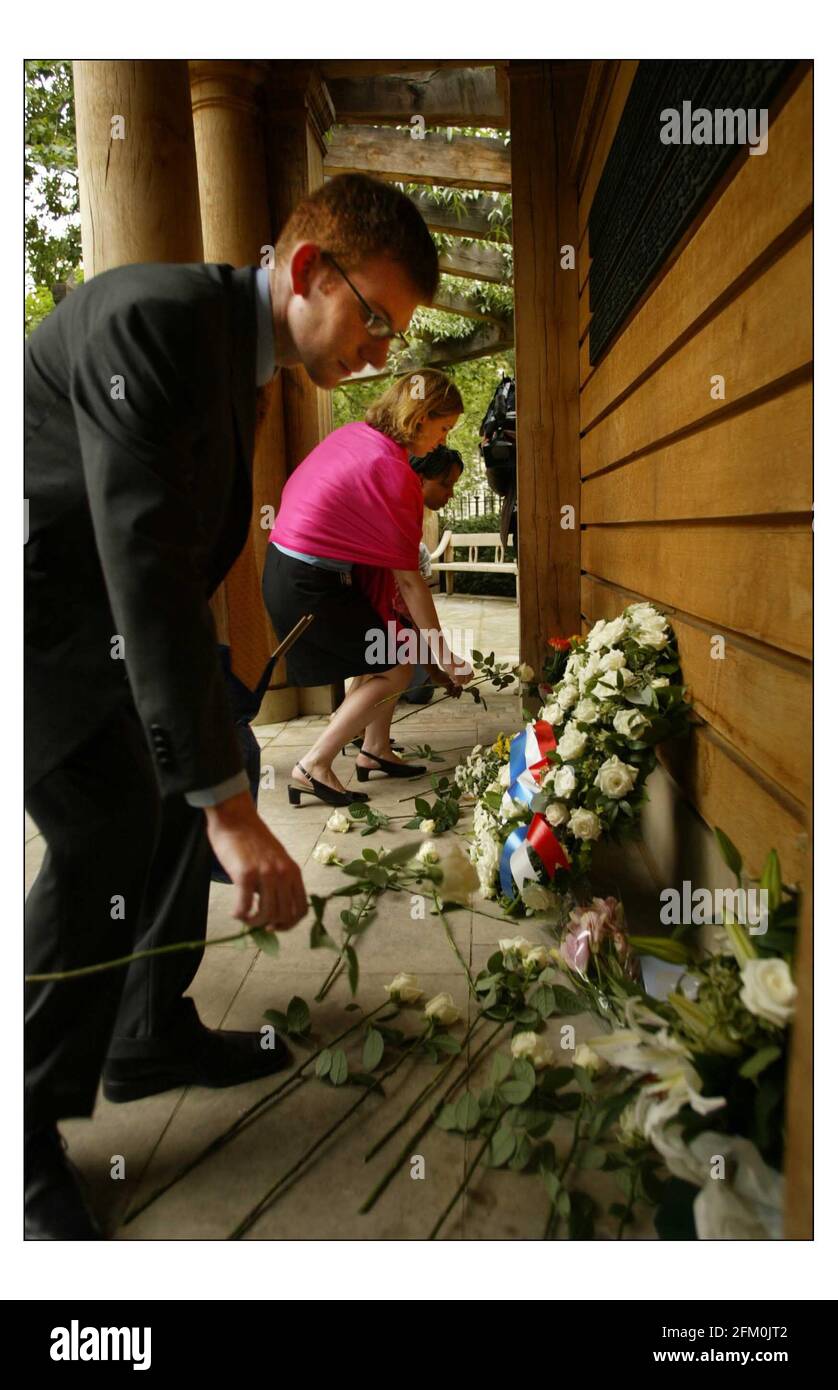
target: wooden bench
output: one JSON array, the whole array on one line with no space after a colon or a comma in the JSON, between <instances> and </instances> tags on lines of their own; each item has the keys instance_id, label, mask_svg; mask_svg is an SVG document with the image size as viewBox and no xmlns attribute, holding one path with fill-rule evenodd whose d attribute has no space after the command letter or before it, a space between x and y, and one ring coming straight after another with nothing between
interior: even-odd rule
<instances>
[{"instance_id":1,"label":"wooden bench","mask_svg":"<svg viewBox=\"0 0 838 1390\"><path fill-rule=\"evenodd\" d=\"M456 572L469 573L512 574L516 580L516 599L518 570L516 561L505 561L499 533L456 533L446 530L439 544L431 555L433 571L445 575L445 594L453 593L453 577ZM493 561L480 561L477 557L477 550L494 546L495 554ZM468 559L464 561L454 561L454 548L468 548ZM441 555L445 556L442 562L437 558Z\"/></svg>"}]
</instances>

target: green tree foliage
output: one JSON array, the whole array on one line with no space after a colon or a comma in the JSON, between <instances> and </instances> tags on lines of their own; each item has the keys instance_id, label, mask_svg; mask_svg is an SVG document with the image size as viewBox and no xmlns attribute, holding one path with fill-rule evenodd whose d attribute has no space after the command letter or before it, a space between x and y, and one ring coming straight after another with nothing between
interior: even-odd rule
<instances>
[{"instance_id":1,"label":"green tree foliage","mask_svg":"<svg viewBox=\"0 0 838 1390\"><path fill-rule=\"evenodd\" d=\"M53 307L52 287L81 277L81 250L75 122L71 62L63 60L32 60L25 62L25 204L26 332L30 332Z\"/></svg>"}]
</instances>

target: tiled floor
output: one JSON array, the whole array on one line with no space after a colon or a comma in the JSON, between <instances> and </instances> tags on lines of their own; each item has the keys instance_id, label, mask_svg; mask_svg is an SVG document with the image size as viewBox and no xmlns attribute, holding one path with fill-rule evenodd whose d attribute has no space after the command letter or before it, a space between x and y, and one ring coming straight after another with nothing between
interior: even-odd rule
<instances>
[{"instance_id":1,"label":"tiled floor","mask_svg":"<svg viewBox=\"0 0 838 1390\"><path fill-rule=\"evenodd\" d=\"M283 1080L285 1075L226 1090L186 1089L121 1106L99 1101L93 1120L64 1123L72 1157L85 1176L95 1206L114 1239L224 1239L264 1193L364 1092L312 1079L291 1090L219 1153L208 1159L126 1226L125 1213L172 1178L210 1141ZM369 1163L363 1161L367 1150L435 1074L428 1064L407 1062L386 1084L386 1097L374 1093L300 1171L300 1178L254 1227L249 1239L424 1239L458 1187L474 1154L457 1138L432 1127L409 1150L384 1196L367 1216L358 1214L360 1203L398 1155L417 1122L406 1128ZM308 924L282 936L278 958L224 946L208 949L191 991L207 1025L256 1030L268 1008L284 1008L295 994L311 1005L314 1033L321 1043L349 1027L361 1014L346 1010L352 1000L343 975L319 1005L313 999L333 959L329 952L310 950ZM275 788L260 793L260 812L302 866L308 893L329 892L342 880L339 868L317 865L311 853L320 839L335 844L345 860L369 845L393 847L418 834L401 830L399 821L366 840L356 828L343 837L324 830L328 809L316 803L293 810L286 799L285 778L319 717L258 728L264 766L275 768ZM465 978L437 920L412 921L407 902L391 894L359 945L361 979L357 1002L364 1012L382 1003L385 985L400 969L417 973L427 997L446 989L468 1013ZM479 1166L440 1231L441 1239L540 1239L547 1213L547 1197L538 1177L493 1171ZM408 742L431 743L451 765L475 744L520 727L520 703L515 696L488 695L488 713L472 703L447 701L439 708L399 706L410 718L399 731ZM507 927L493 921L494 905L481 901L451 918L457 944L472 967L480 968ZM477 648L514 655L515 606L510 603L495 627L488 600L454 599L451 608L470 607ZM373 778L370 804L396 818L412 812L411 798L429 789L427 777L409 783ZM620 862L620 882L631 915L633 894L640 901L653 890L638 855L632 853ZM231 933L231 888L215 884L211 896L209 939ZM27 871L33 877L41 857L41 838L28 823ZM421 1014L408 1009L399 1024L408 1032L419 1031ZM576 1019L579 1040L599 1030L593 1019ZM350 1064L359 1070L362 1040L349 1039ZM424 1180L412 1180L410 1157L424 1158ZM352 783L352 763L347 758L337 765L338 775ZM117 1155L124 1157L124 1178L112 1178ZM546 939L535 923L523 928L532 939ZM600 868L607 885L613 868L606 859ZM551 1020L550 1031L557 1034L562 1020ZM295 1065L308 1054L295 1047ZM603 1179L594 1175L591 1192Z\"/></svg>"}]
</instances>

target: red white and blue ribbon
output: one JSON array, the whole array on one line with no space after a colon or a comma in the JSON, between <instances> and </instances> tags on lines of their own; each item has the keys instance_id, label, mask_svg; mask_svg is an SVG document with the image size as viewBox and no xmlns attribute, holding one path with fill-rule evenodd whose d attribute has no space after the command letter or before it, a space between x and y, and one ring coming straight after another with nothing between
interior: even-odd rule
<instances>
[{"instance_id":1,"label":"red white and blue ribbon","mask_svg":"<svg viewBox=\"0 0 838 1390\"><path fill-rule=\"evenodd\" d=\"M544 720L536 720L515 736L510 743L509 769L510 775L509 797L528 806L539 789L541 777L549 765L547 753L556 749L556 741L552 726Z\"/></svg>"},{"instance_id":2,"label":"red white and blue ribbon","mask_svg":"<svg viewBox=\"0 0 838 1390\"><path fill-rule=\"evenodd\" d=\"M502 849L500 864L501 887L505 896L514 897L516 890L521 893L526 882L539 878L530 858L530 849L534 852L552 881L558 868L569 869L569 862L563 847L547 821L539 814L535 814L528 827L518 827L510 833ZM550 764L546 755L557 747L552 727L547 721L535 720L511 740L509 766L510 774L509 797L528 808L540 787L541 777Z\"/></svg>"}]
</instances>

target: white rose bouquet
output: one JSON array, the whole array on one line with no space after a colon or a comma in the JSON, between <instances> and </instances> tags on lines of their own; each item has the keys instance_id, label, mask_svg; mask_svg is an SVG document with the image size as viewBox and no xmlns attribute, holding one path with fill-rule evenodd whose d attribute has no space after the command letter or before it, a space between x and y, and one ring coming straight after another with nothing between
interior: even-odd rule
<instances>
[{"instance_id":1,"label":"white rose bouquet","mask_svg":"<svg viewBox=\"0 0 838 1390\"><path fill-rule=\"evenodd\" d=\"M544 909L545 894L552 894L557 907L569 881L587 896L586 879L595 844L637 833L639 811L646 797L645 782L656 764L655 744L686 732L689 708L680 682L677 648L666 618L650 604L638 602L610 621L599 620L585 637L551 639L544 680L537 688L544 703L537 715L542 766L522 786L512 774L508 751L501 740L491 748L476 747L454 775L457 787L477 800L471 851L484 897L501 897L508 911L525 913ZM536 838L529 834L522 853L518 831L529 831L536 816L548 826L561 844L561 875L539 857ZM514 846L518 853L512 875L504 868Z\"/></svg>"}]
</instances>

